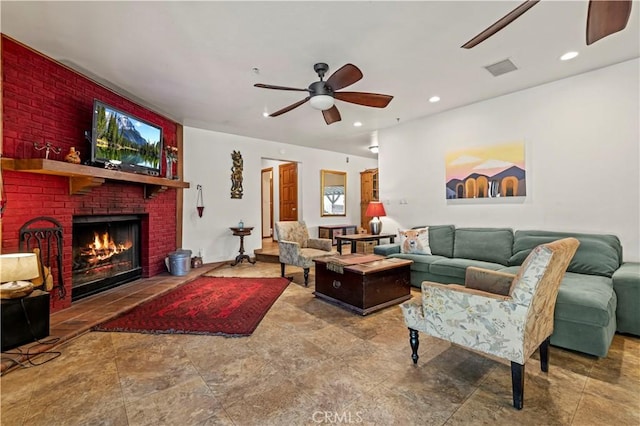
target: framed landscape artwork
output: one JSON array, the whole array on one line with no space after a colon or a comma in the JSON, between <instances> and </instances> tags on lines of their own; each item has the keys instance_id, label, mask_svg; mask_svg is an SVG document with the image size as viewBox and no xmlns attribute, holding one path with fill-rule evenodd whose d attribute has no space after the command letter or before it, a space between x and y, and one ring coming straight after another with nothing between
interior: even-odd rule
<instances>
[{"instance_id":1,"label":"framed landscape artwork","mask_svg":"<svg viewBox=\"0 0 640 426\"><path fill-rule=\"evenodd\" d=\"M471 148L449 153L445 157L446 177L446 199L467 199L515 197L521 197L526 196L526 176L524 152L524 141L483 147Z\"/></svg>"}]
</instances>

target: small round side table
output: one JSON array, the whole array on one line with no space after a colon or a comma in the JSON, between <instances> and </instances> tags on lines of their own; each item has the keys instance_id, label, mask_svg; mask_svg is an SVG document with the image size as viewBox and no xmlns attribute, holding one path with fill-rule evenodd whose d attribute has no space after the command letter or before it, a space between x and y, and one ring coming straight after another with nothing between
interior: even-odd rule
<instances>
[{"instance_id":1,"label":"small round side table","mask_svg":"<svg viewBox=\"0 0 640 426\"><path fill-rule=\"evenodd\" d=\"M254 265L256 261L251 259L249 255L244 254L244 237L251 235L251 231L253 230L253 227L245 227L241 228L237 227L231 227L229 228L233 233L233 235L240 237L240 242L239 255L235 257L235 261L230 266L234 266L246 259L250 263Z\"/></svg>"}]
</instances>

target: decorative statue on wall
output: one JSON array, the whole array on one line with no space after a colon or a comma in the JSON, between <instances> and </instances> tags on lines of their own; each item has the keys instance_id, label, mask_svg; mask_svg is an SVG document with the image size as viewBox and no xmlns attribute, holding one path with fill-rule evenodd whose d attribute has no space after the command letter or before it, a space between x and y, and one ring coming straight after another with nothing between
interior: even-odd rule
<instances>
[{"instance_id":1,"label":"decorative statue on wall","mask_svg":"<svg viewBox=\"0 0 640 426\"><path fill-rule=\"evenodd\" d=\"M231 199L241 199L243 194L242 180L243 180L242 174L243 172L243 160L240 151L233 151L231 155L233 161L231 178L232 183L231 192Z\"/></svg>"}]
</instances>

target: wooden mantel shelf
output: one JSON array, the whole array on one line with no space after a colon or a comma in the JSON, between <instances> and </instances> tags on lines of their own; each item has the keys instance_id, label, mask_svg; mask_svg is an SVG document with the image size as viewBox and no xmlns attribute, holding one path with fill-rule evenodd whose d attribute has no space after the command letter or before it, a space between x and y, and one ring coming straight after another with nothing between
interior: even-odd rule
<instances>
[{"instance_id":1,"label":"wooden mantel shelf","mask_svg":"<svg viewBox=\"0 0 640 426\"><path fill-rule=\"evenodd\" d=\"M157 194L169 188L189 188L190 184L186 182L141 174L130 173L126 172L64 162L40 158L26 159L20 159L2 158L2 168L7 170L69 177L70 194L86 194L94 187L102 185L107 180L112 180L145 184L145 198L152 198Z\"/></svg>"}]
</instances>

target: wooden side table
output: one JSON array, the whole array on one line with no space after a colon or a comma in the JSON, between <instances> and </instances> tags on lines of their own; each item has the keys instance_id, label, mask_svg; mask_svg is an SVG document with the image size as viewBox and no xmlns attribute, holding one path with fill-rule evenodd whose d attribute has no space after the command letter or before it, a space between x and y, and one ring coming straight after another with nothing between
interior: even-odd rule
<instances>
[{"instance_id":1,"label":"wooden side table","mask_svg":"<svg viewBox=\"0 0 640 426\"><path fill-rule=\"evenodd\" d=\"M235 257L235 261L230 266L234 266L246 259L250 263L254 265L256 261L251 259L249 255L244 254L244 237L251 235L251 231L255 228L253 227L245 227L241 228L237 227L231 227L229 228L233 233L233 235L240 237L240 242L239 255Z\"/></svg>"},{"instance_id":2,"label":"wooden side table","mask_svg":"<svg viewBox=\"0 0 640 426\"><path fill-rule=\"evenodd\" d=\"M338 235L353 234L357 233L357 226L353 225L322 225L318 227L319 234L319 238L324 238L331 239L334 246L338 243L336 238Z\"/></svg>"}]
</instances>

